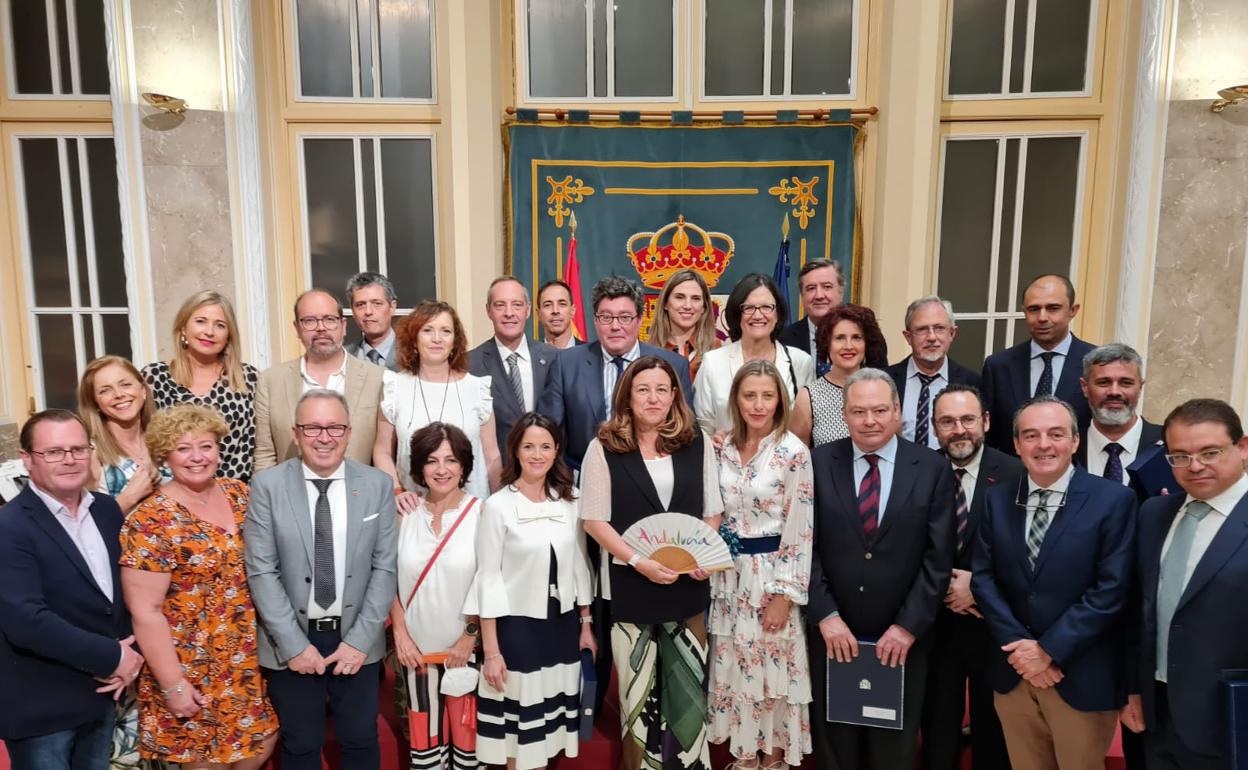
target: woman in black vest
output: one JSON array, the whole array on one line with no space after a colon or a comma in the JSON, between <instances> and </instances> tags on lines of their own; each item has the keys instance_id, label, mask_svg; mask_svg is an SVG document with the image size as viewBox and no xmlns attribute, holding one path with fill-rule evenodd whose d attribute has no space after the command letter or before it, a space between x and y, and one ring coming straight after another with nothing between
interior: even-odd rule
<instances>
[{"instance_id":1,"label":"woman in black vest","mask_svg":"<svg viewBox=\"0 0 1248 770\"><path fill-rule=\"evenodd\" d=\"M611 600L611 639L623 717L623 770L651 767L703 769L710 767L705 731L707 656L705 612L709 602L708 574L700 570L682 576L635 552L620 536L634 522L658 512L678 512L703 518L716 529L723 509L712 445L702 436L684 400L676 373L668 362L656 356L642 356L623 372L613 399L612 414L587 449L582 468L581 514L587 532L604 549L602 596Z\"/></svg>"}]
</instances>

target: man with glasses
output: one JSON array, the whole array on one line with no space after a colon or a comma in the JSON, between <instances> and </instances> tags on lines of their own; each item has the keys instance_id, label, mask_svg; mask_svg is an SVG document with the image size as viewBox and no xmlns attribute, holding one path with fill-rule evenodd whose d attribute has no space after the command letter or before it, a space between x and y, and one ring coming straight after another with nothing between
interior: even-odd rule
<instances>
[{"instance_id":1,"label":"man with glasses","mask_svg":"<svg viewBox=\"0 0 1248 770\"><path fill-rule=\"evenodd\" d=\"M321 770L328 703L344 770L375 770L381 765L377 725L381 659L385 651L385 622L396 593L396 506L389 475L345 457L352 433L347 400L337 391L314 387L298 397L290 437L298 446L297 455L253 477L244 534L247 579L258 616L258 658L267 675L268 693L280 720L282 767L286 770Z\"/></svg>"},{"instance_id":2,"label":"man with glasses","mask_svg":"<svg viewBox=\"0 0 1248 770\"><path fill-rule=\"evenodd\" d=\"M969 385L977 389L980 383L980 375L954 361L948 355L950 347L957 334L957 326L951 303L933 294L916 300L907 307L903 334L912 351L909 356L888 368L902 397L902 434L906 439L933 449L939 448L940 444L932 427L933 403L942 390L952 383Z\"/></svg>"},{"instance_id":3,"label":"man with glasses","mask_svg":"<svg viewBox=\"0 0 1248 770\"><path fill-rule=\"evenodd\" d=\"M5 742L13 770L43 770L49 768L104 770L109 764L116 709L114 701L138 673L144 660L134 648L130 619L123 600L118 564L120 530L124 517L113 497L88 491L92 451L84 424L75 413L54 409L34 414L20 432L20 455L29 476L28 485L0 511L0 738Z\"/></svg>"},{"instance_id":4,"label":"man with glasses","mask_svg":"<svg viewBox=\"0 0 1248 770\"><path fill-rule=\"evenodd\" d=\"M295 404L303 393L313 389L324 388L343 395L348 406L352 424L356 426L347 445L347 456L358 462L371 464L377 412L379 408L384 369L346 353L343 347L346 323L339 303L332 295L322 289L312 289L301 294L295 302L293 326L305 350L304 356L272 366L260 375L256 391L256 442L255 473L299 456L300 446L293 438Z\"/></svg>"},{"instance_id":5,"label":"man with glasses","mask_svg":"<svg viewBox=\"0 0 1248 770\"><path fill-rule=\"evenodd\" d=\"M1039 396L1025 403L1013 417L1014 449L1026 468L1026 479L988 489L973 558L972 594L987 623L995 646L989 663L996 704L1013 770L1102 770L1125 699L1124 637L1136 526L1136 497L1122 485L1092 475L1072 463L1080 439L1075 409L1053 396Z\"/></svg>"},{"instance_id":6,"label":"man with glasses","mask_svg":"<svg viewBox=\"0 0 1248 770\"><path fill-rule=\"evenodd\" d=\"M1146 726L1145 747L1149 770L1224 770L1231 767L1225 708L1218 689L1227 669L1248 669L1248 648L1243 635L1248 622L1248 510L1248 444L1239 415L1226 403L1215 399L1194 399L1179 405L1167 417L1164 424L1167 457L1182 493L1153 497L1141 506L1137 568L1140 602L1129 662L1134 675L1122 721L1137 732Z\"/></svg>"},{"instance_id":7,"label":"man with glasses","mask_svg":"<svg viewBox=\"0 0 1248 770\"><path fill-rule=\"evenodd\" d=\"M1015 490L1025 470L1018 459L985 445L984 438L991 417L983 408L979 392L972 386L952 382L933 398L933 428L941 450L951 465L955 477L954 504L957 527L955 559L949 588L944 598L944 609L937 617L922 720L921 767L925 770L953 770L961 766L962 720L969 694L972 759L975 770L995 770L1010 767L988 677L988 663L994 647L971 590L971 548L983 515L986 491L999 484Z\"/></svg>"},{"instance_id":8,"label":"man with glasses","mask_svg":"<svg viewBox=\"0 0 1248 770\"><path fill-rule=\"evenodd\" d=\"M346 296L354 322L363 336L359 344L346 345L347 354L393 371L398 371L396 338L392 325L393 316L397 308L397 297L392 283L386 276L375 272L361 272L351 278L346 287Z\"/></svg>"}]
</instances>

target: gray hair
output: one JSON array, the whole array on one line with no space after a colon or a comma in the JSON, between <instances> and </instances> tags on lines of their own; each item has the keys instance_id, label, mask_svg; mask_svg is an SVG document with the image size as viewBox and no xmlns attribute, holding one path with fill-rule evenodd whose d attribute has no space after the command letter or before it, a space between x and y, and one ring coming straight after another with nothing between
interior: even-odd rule
<instances>
[{"instance_id":1,"label":"gray hair","mask_svg":"<svg viewBox=\"0 0 1248 770\"><path fill-rule=\"evenodd\" d=\"M917 299L910 303L906 311L904 321L904 327L908 332L910 329L912 317L918 310L930 304L941 304L946 311L949 322L951 328L956 328L957 324L952 304L951 302L936 295L928 295Z\"/></svg>"},{"instance_id":2,"label":"gray hair","mask_svg":"<svg viewBox=\"0 0 1248 770\"><path fill-rule=\"evenodd\" d=\"M350 412L346 397L342 394L334 390L326 388L311 388L302 394L296 403L295 410L296 416L299 410L306 401L317 399L331 399L340 403L348 417L348 423Z\"/></svg>"},{"instance_id":3,"label":"gray hair","mask_svg":"<svg viewBox=\"0 0 1248 770\"><path fill-rule=\"evenodd\" d=\"M353 303L353 294L356 290L372 285L380 286L384 290L387 302L397 302L397 296L393 284L385 275L375 272L358 272L348 280L345 288L348 307Z\"/></svg>"},{"instance_id":4,"label":"gray hair","mask_svg":"<svg viewBox=\"0 0 1248 770\"><path fill-rule=\"evenodd\" d=\"M892 376L883 370L868 367L864 367L850 375L847 379L843 389L846 403L847 403L850 389L856 383L871 381L887 382L893 403L899 403L899 393L895 382Z\"/></svg>"},{"instance_id":5,"label":"gray hair","mask_svg":"<svg viewBox=\"0 0 1248 770\"><path fill-rule=\"evenodd\" d=\"M598 281L594 286L591 292L591 308L596 314L600 301L622 297L627 297L633 301L638 315L642 315L644 300L642 291L636 283L620 276L607 276Z\"/></svg>"},{"instance_id":6,"label":"gray hair","mask_svg":"<svg viewBox=\"0 0 1248 770\"><path fill-rule=\"evenodd\" d=\"M1070 418L1072 436L1079 437L1078 419L1073 407L1065 401L1052 395L1045 395L1032 398L1023 403L1015 412L1012 419L1012 436L1017 439L1019 435L1019 420L1022 413L1030 407L1047 404L1057 404L1063 407L1068 414Z\"/></svg>"},{"instance_id":7,"label":"gray hair","mask_svg":"<svg viewBox=\"0 0 1248 770\"><path fill-rule=\"evenodd\" d=\"M1118 362L1122 362L1136 366L1139 377L1143 378L1143 365L1142 358L1136 350L1126 344L1118 343L1108 343L1092 350L1083 357L1082 364L1082 374L1085 380L1089 378L1092 367Z\"/></svg>"}]
</instances>

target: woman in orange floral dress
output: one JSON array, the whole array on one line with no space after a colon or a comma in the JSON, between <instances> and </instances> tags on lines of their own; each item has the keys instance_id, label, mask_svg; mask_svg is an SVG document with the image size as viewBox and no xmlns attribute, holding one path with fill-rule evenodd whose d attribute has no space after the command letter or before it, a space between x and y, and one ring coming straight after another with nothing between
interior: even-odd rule
<instances>
[{"instance_id":1,"label":"woman in orange floral dress","mask_svg":"<svg viewBox=\"0 0 1248 770\"><path fill-rule=\"evenodd\" d=\"M266 695L256 653L256 615L244 572L242 530L249 490L243 481L216 478L220 439L228 433L228 425L214 408L185 404L158 412L148 427L146 439L153 461L168 463L173 479L140 504L127 520L121 532L121 578L128 608L132 616L136 639L146 659L139 686L140 720L140 753L143 758L181 764L183 768L227 768L255 770L263 765L276 743L278 722Z\"/></svg>"}]
</instances>

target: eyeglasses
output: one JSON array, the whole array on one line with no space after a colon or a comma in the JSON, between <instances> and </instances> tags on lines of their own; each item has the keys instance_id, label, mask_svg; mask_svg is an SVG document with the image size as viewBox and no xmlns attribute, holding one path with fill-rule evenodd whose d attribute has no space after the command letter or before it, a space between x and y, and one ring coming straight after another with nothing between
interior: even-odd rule
<instances>
[{"instance_id":1,"label":"eyeglasses","mask_svg":"<svg viewBox=\"0 0 1248 770\"><path fill-rule=\"evenodd\" d=\"M344 436L349 428L349 425L335 424L326 426L310 424L298 424L294 426L306 437L311 438L316 438L326 433L333 438L340 438Z\"/></svg>"},{"instance_id":2,"label":"eyeglasses","mask_svg":"<svg viewBox=\"0 0 1248 770\"><path fill-rule=\"evenodd\" d=\"M629 326L639 317L634 314L627 314L613 315L602 313L594 315L595 320L604 327L610 327L613 323L617 322L622 326Z\"/></svg>"},{"instance_id":3,"label":"eyeglasses","mask_svg":"<svg viewBox=\"0 0 1248 770\"><path fill-rule=\"evenodd\" d=\"M945 430L949 430L959 426L969 429L974 427L980 422L981 418L976 415L965 415L959 418L949 417L939 418L933 422L937 427Z\"/></svg>"},{"instance_id":4,"label":"eyeglasses","mask_svg":"<svg viewBox=\"0 0 1248 770\"><path fill-rule=\"evenodd\" d=\"M1230 446L1206 450L1193 454L1180 453L1166 454L1165 457L1169 465L1173 467L1187 467L1191 465L1193 459L1197 459L1203 465L1210 465L1216 463L1218 460L1230 447Z\"/></svg>"},{"instance_id":5,"label":"eyeglasses","mask_svg":"<svg viewBox=\"0 0 1248 770\"><path fill-rule=\"evenodd\" d=\"M77 446L68 448L54 448L42 451L34 450L30 450L29 454L40 456L44 461L53 464L63 462L67 455L71 456L76 460L84 460L89 458L94 448L91 444L81 446Z\"/></svg>"},{"instance_id":6,"label":"eyeglasses","mask_svg":"<svg viewBox=\"0 0 1248 770\"><path fill-rule=\"evenodd\" d=\"M743 316L750 316L756 314L760 314L765 316L769 316L775 312L777 306L773 303L768 304L752 305L741 305L741 311Z\"/></svg>"},{"instance_id":7,"label":"eyeglasses","mask_svg":"<svg viewBox=\"0 0 1248 770\"><path fill-rule=\"evenodd\" d=\"M911 330L911 334L920 338L929 336L942 337L949 333L950 327L942 325L930 325L916 328Z\"/></svg>"},{"instance_id":8,"label":"eyeglasses","mask_svg":"<svg viewBox=\"0 0 1248 770\"><path fill-rule=\"evenodd\" d=\"M312 317L300 317L297 322L303 330L310 331L315 330L319 325L323 326L326 330L333 330L337 329L342 320L341 316L330 316Z\"/></svg>"}]
</instances>

